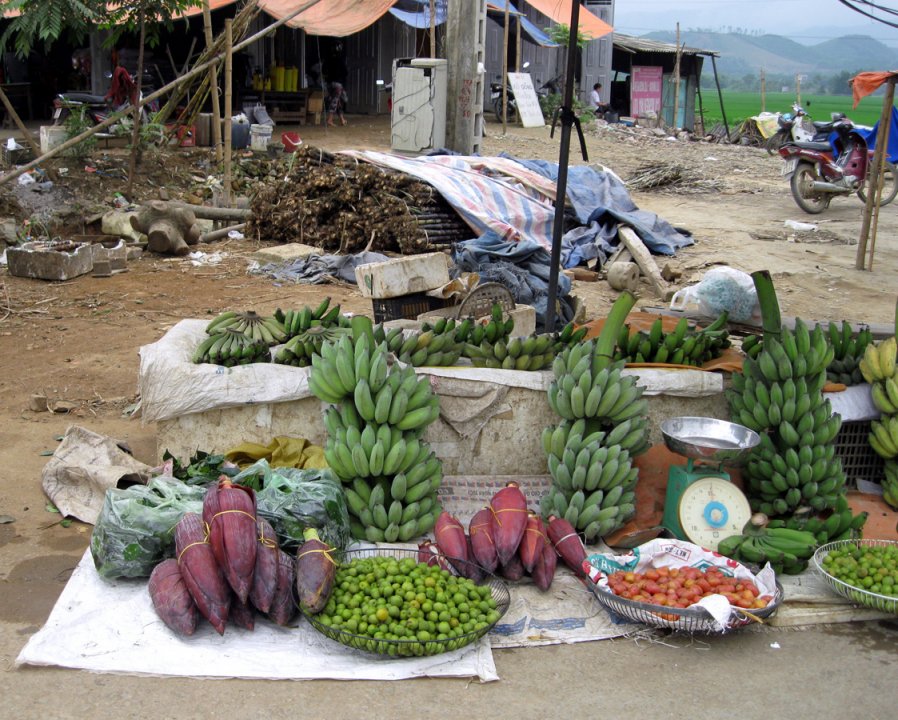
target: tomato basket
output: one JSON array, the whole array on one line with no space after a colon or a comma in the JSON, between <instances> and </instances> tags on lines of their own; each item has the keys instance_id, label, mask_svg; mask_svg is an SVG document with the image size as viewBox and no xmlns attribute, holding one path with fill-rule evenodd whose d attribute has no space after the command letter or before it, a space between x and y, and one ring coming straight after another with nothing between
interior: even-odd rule
<instances>
[{"instance_id":1,"label":"tomato basket","mask_svg":"<svg viewBox=\"0 0 898 720\"><path fill-rule=\"evenodd\" d=\"M677 608L640 602L618 596L608 588L590 582L586 583L593 592L602 606L612 613L628 620L656 627L691 633L719 633L740 628L755 622L761 622L775 613L783 600L783 589L780 583L776 580L776 591L773 598L765 608L747 610L732 606L726 627L722 629L707 610L700 606L692 606L685 608Z\"/></svg>"},{"instance_id":2,"label":"tomato basket","mask_svg":"<svg viewBox=\"0 0 898 720\"><path fill-rule=\"evenodd\" d=\"M510 606L510 594L506 584L496 577L484 571L484 579L476 584L489 589L488 595L495 603L495 610L498 615L493 622L482 625L471 631L449 637L424 640L400 638L394 639L353 632L324 622L321 615L313 615L303 611L304 615L316 630L330 639L349 647L373 654L388 657L411 657L430 656L465 647L486 635L504 616ZM358 558L386 557L401 560L408 558L418 561L418 549L378 547L345 551L341 565L345 565ZM459 575L448 557L433 556L447 561L447 571L455 577Z\"/></svg>"},{"instance_id":3,"label":"tomato basket","mask_svg":"<svg viewBox=\"0 0 898 720\"><path fill-rule=\"evenodd\" d=\"M886 612L898 614L898 597L886 595L857 587L843 581L833 575L824 568L824 559L831 551L851 546L861 548L898 546L898 542L889 540L873 539L853 539L835 541L825 544L818 548L813 557L815 567L819 574L833 591L855 603Z\"/></svg>"}]
</instances>

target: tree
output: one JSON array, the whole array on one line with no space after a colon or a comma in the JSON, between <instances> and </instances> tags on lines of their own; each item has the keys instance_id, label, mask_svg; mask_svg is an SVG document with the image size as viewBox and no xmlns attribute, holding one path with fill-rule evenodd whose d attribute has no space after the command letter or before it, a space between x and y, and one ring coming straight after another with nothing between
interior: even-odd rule
<instances>
[{"instance_id":1,"label":"tree","mask_svg":"<svg viewBox=\"0 0 898 720\"><path fill-rule=\"evenodd\" d=\"M4 13L17 12L0 36L0 51L14 50L21 58L27 57L36 47L46 50L64 33L68 33L76 45L83 42L101 21L106 9L106 5L96 0L0 0L0 8Z\"/></svg>"},{"instance_id":2,"label":"tree","mask_svg":"<svg viewBox=\"0 0 898 720\"><path fill-rule=\"evenodd\" d=\"M545 29L552 41L560 45L565 51L568 49L570 41L570 29L569 25L562 23L557 23ZM578 27L576 43L579 50L583 50L592 39L591 34L582 32ZM566 77L566 66L567 52L564 52L562 58L562 77Z\"/></svg>"}]
</instances>

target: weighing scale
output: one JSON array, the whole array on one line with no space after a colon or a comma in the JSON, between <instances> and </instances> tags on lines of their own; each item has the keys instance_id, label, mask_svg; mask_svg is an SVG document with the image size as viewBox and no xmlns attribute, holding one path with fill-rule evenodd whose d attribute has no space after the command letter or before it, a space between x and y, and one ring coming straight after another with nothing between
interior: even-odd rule
<instances>
[{"instance_id":1,"label":"weighing scale","mask_svg":"<svg viewBox=\"0 0 898 720\"><path fill-rule=\"evenodd\" d=\"M749 453L761 440L757 433L741 425L711 418L695 417L679 417L665 420L661 425L662 436L668 449L688 458L686 466L672 465L669 472L662 525L679 539L689 541L711 550L716 550L719 542L730 535L741 534L744 526L752 514L748 501L740 489L731 483L729 474L722 469L724 465L735 467L743 464Z\"/></svg>"}]
</instances>

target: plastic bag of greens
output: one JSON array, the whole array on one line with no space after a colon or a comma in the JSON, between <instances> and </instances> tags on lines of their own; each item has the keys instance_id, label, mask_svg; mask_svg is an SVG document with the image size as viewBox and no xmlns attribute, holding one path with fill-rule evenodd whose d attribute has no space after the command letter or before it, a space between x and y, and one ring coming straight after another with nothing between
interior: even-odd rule
<instances>
[{"instance_id":1,"label":"plastic bag of greens","mask_svg":"<svg viewBox=\"0 0 898 720\"><path fill-rule=\"evenodd\" d=\"M302 531L309 526L317 529L323 541L341 550L350 542L349 516L341 483L329 469L271 468L266 460L261 459L234 477L234 482L251 487L256 491L257 515L267 520L275 530L282 548L289 552L299 546L303 541Z\"/></svg>"},{"instance_id":2,"label":"plastic bag of greens","mask_svg":"<svg viewBox=\"0 0 898 720\"><path fill-rule=\"evenodd\" d=\"M160 476L150 480L147 485L135 485L122 490L113 488L107 491L102 509L93 530L90 547L96 569L102 577L110 579L122 577L148 577L156 565L164 559L173 555L174 549L173 533L175 527L186 512L201 513L206 487L190 486L172 477Z\"/></svg>"}]
</instances>

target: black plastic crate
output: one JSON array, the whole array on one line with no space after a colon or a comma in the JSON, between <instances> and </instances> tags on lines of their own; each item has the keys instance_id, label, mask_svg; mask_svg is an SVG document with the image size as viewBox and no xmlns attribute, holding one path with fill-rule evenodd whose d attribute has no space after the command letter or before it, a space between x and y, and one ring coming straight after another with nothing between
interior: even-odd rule
<instances>
[{"instance_id":1,"label":"black plastic crate","mask_svg":"<svg viewBox=\"0 0 898 720\"><path fill-rule=\"evenodd\" d=\"M445 301L422 292L409 294L392 298L382 299L372 298L372 305L375 324L382 322L400 319L416 319L420 314L445 307Z\"/></svg>"},{"instance_id":2,"label":"black plastic crate","mask_svg":"<svg viewBox=\"0 0 898 720\"><path fill-rule=\"evenodd\" d=\"M843 469L849 484L853 485L859 479L880 483L884 473L884 460L873 449L868 440L868 436L871 430L871 421L844 421L834 441L837 456L841 459Z\"/></svg>"}]
</instances>

